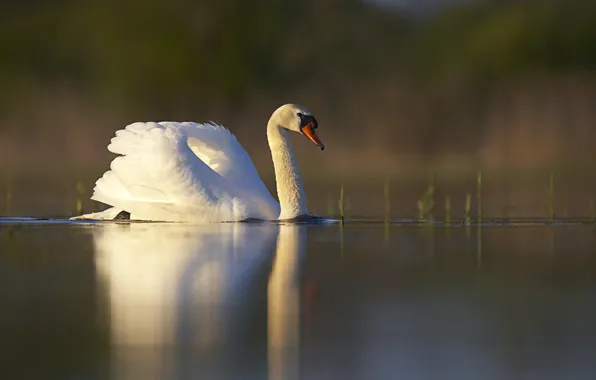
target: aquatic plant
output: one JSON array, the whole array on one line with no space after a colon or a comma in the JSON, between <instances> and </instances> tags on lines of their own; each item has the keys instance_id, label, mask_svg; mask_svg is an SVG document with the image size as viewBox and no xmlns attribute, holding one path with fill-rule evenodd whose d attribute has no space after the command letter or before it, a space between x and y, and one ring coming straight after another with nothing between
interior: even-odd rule
<instances>
[{"instance_id":1,"label":"aquatic plant","mask_svg":"<svg viewBox=\"0 0 596 380\"><path fill-rule=\"evenodd\" d=\"M477 173L477 193L476 191L477 199L477 215L478 223L482 223L482 172L480 169Z\"/></svg>"},{"instance_id":2,"label":"aquatic plant","mask_svg":"<svg viewBox=\"0 0 596 380\"><path fill-rule=\"evenodd\" d=\"M79 215L83 214L83 202L85 193L85 189L84 186L81 181L78 181L76 185L77 196L76 201L76 213Z\"/></svg>"},{"instance_id":3,"label":"aquatic plant","mask_svg":"<svg viewBox=\"0 0 596 380\"><path fill-rule=\"evenodd\" d=\"M469 224L471 220L470 216L471 204L471 196L470 192L467 192L466 195L465 203L464 216L464 220L466 224Z\"/></svg>"},{"instance_id":4,"label":"aquatic plant","mask_svg":"<svg viewBox=\"0 0 596 380\"><path fill-rule=\"evenodd\" d=\"M434 219L433 212L435 203L434 202L435 186L433 181L429 186L423 196L417 203L419 218L422 222L423 220L427 221Z\"/></svg>"},{"instance_id":5,"label":"aquatic plant","mask_svg":"<svg viewBox=\"0 0 596 380\"><path fill-rule=\"evenodd\" d=\"M340 214L341 223L343 226L344 220L344 183L342 182L340 189L340 197L338 201L338 206Z\"/></svg>"},{"instance_id":6,"label":"aquatic plant","mask_svg":"<svg viewBox=\"0 0 596 380\"><path fill-rule=\"evenodd\" d=\"M445 198L445 223L450 224L451 222L451 200L449 195L448 194Z\"/></svg>"},{"instance_id":7,"label":"aquatic plant","mask_svg":"<svg viewBox=\"0 0 596 380\"><path fill-rule=\"evenodd\" d=\"M390 200L390 184L388 178L385 182L384 189L385 210L385 223L388 223L390 219L390 213L391 209Z\"/></svg>"}]
</instances>

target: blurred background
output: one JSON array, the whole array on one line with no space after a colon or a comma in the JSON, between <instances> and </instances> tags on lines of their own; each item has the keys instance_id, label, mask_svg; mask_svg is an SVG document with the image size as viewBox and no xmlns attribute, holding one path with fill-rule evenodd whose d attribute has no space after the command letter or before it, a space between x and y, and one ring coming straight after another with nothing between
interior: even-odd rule
<instances>
[{"instance_id":1,"label":"blurred background","mask_svg":"<svg viewBox=\"0 0 596 380\"><path fill-rule=\"evenodd\" d=\"M256 1L232 0L76 1L2 0L0 16L0 190L0 215L67 216L76 213L75 198L84 191L84 211L100 210L102 206L89 200L95 180L107 170L114 156L105 149L115 131L134 121L216 121L229 127L249 153L270 190L275 194L273 171L264 126L273 110L285 102L304 104L320 121L320 136L328 148L322 153L298 135L296 145L312 213L335 214L340 184L345 183L348 211L355 216L383 216L385 183L389 183L392 217L416 217L417 203L432 182L437 205L449 196L455 213L463 212L467 194L475 194L477 171L482 169L484 213L493 216L546 216L551 174L554 181L555 212L560 216L593 216L596 191L595 151L596 91L596 5L593 1L385 0L352 0Z\"/></svg>"}]
</instances>

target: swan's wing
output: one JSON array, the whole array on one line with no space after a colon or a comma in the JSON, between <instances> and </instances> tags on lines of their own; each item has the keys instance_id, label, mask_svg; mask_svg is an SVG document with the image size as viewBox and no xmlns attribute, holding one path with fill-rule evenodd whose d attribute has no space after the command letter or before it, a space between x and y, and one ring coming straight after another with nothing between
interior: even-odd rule
<instances>
[{"instance_id":1,"label":"swan's wing","mask_svg":"<svg viewBox=\"0 0 596 380\"><path fill-rule=\"evenodd\" d=\"M131 213L131 218L149 220L186 221L229 221L255 217L271 219L277 217L267 198L263 198L260 190L249 184L243 186L222 176L199 158L189 146L189 135L187 127L178 127L173 123L149 123L133 123L117 133L108 148L112 152L122 155L112 161L111 170L107 172L97 181L92 199L108 204Z\"/></svg>"},{"instance_id":2,"label":"swan's wing","mask_svg":"<svg viewBox=\"0 0 596 380\"><path fill-rule=\"evenodd\" d=\"M260 177L249 155L230 131L222 125L211 122L206 124L190 122L165 122L159 123L168 128L183 129L188 137L187 142L190 148L197 157L213 170L229 181L236 187L244 189L250 189L250 192L267 203L269 208L276 209L280 206L272 196ZM275 211L273 219L278 217L280 211Z\"/></svg>"},{"instance_id":3,"label":"swan's wing","mask_svg":"<svg viewBox=\"0 0 596 380\"><path fill-rule=\"evenodd\" d=\"M269 192L263 183L250 157L231 132L221 125L212 122L205 124L190 122L161 122L160 124L166 127L183 129L186 133L188 137L188 144L192 151L208 166L223 177L240 186L245 186L249 185L265 195L271 196Z\"/></svg>"}]
</instances>

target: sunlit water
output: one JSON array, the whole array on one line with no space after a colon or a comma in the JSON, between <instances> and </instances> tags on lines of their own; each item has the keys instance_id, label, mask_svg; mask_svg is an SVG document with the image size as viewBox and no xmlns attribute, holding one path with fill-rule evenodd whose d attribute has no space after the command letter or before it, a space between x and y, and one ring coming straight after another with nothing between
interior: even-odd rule
<instances>
[{"instance_id":1,"label":"sunlit water","mask_svg":"<svg viewBox=\"0 0 596 380\"><path fill-rule=\"evenodd\" d=\"M596 372L596 225L583 224L464 227L427 226L408 223L390 225L362 223L316 225L218 224L205 226L140 223L78 223L0 219L0 370L11 379L268 379L594 379Z\"/></svg>"}]
</instances>

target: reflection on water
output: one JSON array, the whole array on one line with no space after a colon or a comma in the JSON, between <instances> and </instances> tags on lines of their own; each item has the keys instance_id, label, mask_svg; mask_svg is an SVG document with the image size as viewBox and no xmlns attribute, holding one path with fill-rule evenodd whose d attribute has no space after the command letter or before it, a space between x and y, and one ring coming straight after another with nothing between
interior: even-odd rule
<instances>
[{"instance_id":1,"label":"reflection on water","mask_svg":"<svg viewBox=\"0 0 596 380\"><path fill-rule=\"evenodd\" d=\"M299 337L300 297L298 284L299 267L306 241L306 228L302 227L285 225L280 227L275 259L272 272L269 280L268 293L268 316L269 380L289 380L298 379L299 351Z\"/></svg>"},{"instance_id":2,"label":"reflection on water","mask_svg":"<svg viewBox=\"0 0 596 380\"><path fill-rule=\"evenodd\" d=\"M0 372L16 379L291 379L417 379L440 378L469 379L594 379L596 366L596 225L441 226L408 224L390 225L360 223L316 226L237 224L194 226L175 224L54 224L47 222L16 226L7 231L8 222L0 225Z\"/></svg>"},{"instance_id":3,"label":"reflection on water","mask_svg":"<svg viewBox=\"0 0 596 380\"><path fill-rule=\"evenodd\" d=\"M296 379L299 318L298 265L300 250L304 248L306 227L293 225L277 226L262 226L231 224L200 226L173 225L156 227L146 224L114 225L94 230L99 281L105 285L109 301L112 346L115 378L159 378L176 374L182 368L176 368L176 356L181 354L175 347L185 349L199 359L227 359L226 346L245 343L239 337L246 316L255 305L255 291L257 297L267 296L268 361L271 379ZM259 287L263 273L271 272L268 288ZM211 356L219 350L224 356L219 358Z\"/></svg>"}]
</instances>

